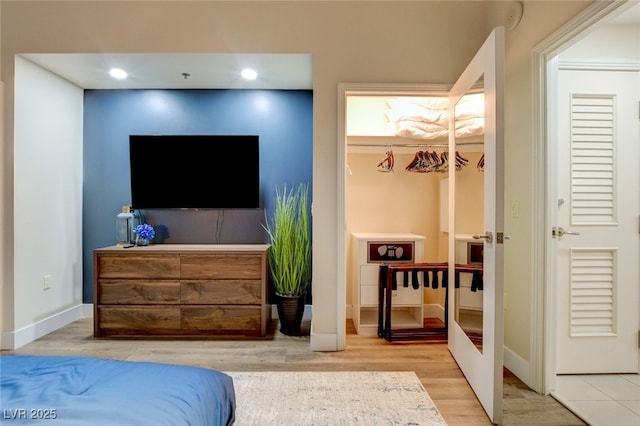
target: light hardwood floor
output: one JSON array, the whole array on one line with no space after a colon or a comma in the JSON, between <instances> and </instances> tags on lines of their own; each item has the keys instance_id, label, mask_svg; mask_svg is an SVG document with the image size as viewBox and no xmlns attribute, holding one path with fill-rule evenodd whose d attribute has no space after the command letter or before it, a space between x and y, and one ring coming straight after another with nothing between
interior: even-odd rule
<instances>
[{"instance_id":1,"label":"light hardwood floor","mask_svg":"<svg viewBox=\"0 0 640 426\"><path fill-rule=\"evenodd\" d=\"M309 320L304 320L301 336L286 336L277 331L277 321L272 321L267 337L260 339L227 338L203 339L96 339L93 335L92 319L82 319L13 351L2 351L2 355L15 354L89 356L127 360L184 364L229 371L414 371L449 425L479 426L491 424L476 397L448 351L445 343L409 342L389 343L380 338L357 335L350 320L347 325L347 350L339 352L312 352L309 348ZM549 396L542 396L532 391L506 370L504 380L504 425L585 425L582 421Z\"/></svg>"}]
</instances>

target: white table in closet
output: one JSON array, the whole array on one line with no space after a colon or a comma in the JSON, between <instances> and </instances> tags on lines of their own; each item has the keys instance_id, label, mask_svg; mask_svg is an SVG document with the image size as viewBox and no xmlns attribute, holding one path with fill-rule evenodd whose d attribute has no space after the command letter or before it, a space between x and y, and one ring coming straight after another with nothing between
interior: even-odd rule
<instances>
[{"instance_id":1,"label":"white table in closet","mask_svg":"<svg viewBox=\"0 0 640 426\"><path fill-rule=\"evenodd\" d=\"M377 335L378 314L379 264L384 263L415 263L424 261L424 243L427 237L409 233L352 233L351 259L352 314L354 325L358 334L367 335ZM413 288L410 275L408 286L404 287L403 277L399 275L397 290L393 291L392 312L392 323L394 329L412 328L422 328L424 315L423 310L424 291L422 285L417 289Z\"/></svg>"},{"instance_id":2,"label":"white table in closet","mask_svg":"<svg viewBox=\"0 0 640 426\"><path fill-rule=\"evenodd\" d=\"M483 264L483 244L482 240L476 239L470 234L455 234L455 246L456 244L455 255L456 263L463 264ZM458 292L459 308L463 310L478 311L482 311L483 307L483 291L472 291L472 274L468 273L461 273L459 281L460 285Z\"/></svg>"}]
</instances>

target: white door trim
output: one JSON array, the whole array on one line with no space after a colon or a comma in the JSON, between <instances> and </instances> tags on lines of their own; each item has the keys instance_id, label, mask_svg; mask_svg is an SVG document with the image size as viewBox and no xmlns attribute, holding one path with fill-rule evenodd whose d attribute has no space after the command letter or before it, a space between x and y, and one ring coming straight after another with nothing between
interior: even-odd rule
<instances>
[{"instance_id":1,"label":"white door trim","mask_svg":"<svg viewBox=\"0 0 640 426\"><path fill-rule=\"evenodd\" d=\"M595 2L537 46L532 50L533 81L534 85L533 96L534 113L533 122L534 173L533 180L534 211L533 234L533 270L531 350L531 387L537 392L548 394L555 389L555 369L556 347L554 325L556 316L554 299L556 270L555 265L555 253L550 232L556 210L553 205L555 190L555 180L551 181L556 164L551 154L553 145L552 134L546 131L551 124L546 118L555 116L549 109L554 105L547 100L554 98L555 91L547 91L547 83L555 81L556 76L549 72L547 66L561 51L599 25L607 18L621 12L634 5L632 1L623 0L611 2Z\"/></svg>"}]
</instances>

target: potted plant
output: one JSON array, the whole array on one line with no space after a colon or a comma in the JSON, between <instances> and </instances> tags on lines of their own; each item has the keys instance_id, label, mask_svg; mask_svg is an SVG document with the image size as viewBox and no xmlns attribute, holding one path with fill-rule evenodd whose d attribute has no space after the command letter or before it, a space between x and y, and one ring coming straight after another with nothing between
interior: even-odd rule
<instances>
[{"instance_id":1,"label":"potted plant","mask_svg":"<svg viewBox=\"0 0 640 426\"><path fill-rule=\"evenodd\" d=\"M268 218L263 226L267 233L270 245L269 250L269 260L270 272L276 295L276 302L281 330L285 334L299 334L306 294L310 281L310 270L311 248L309 218L308 184L300 184L295 188L276 188L274 212L270 220Z\"/></svg>"}]
</instances>

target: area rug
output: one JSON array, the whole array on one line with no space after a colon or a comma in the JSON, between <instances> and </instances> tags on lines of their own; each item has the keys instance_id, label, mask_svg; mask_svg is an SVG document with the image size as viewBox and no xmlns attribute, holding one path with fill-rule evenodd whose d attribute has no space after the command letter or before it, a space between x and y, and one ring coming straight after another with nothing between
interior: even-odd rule
<instances>
[{"instance_id":1,"label":"area rug","mask_svg":"<svg viewBox=\"0 0 640 426\"><path fill-rule=\"evenodd\" d=\"M323 426L360 425L411 425L440 426L446 423L414 372L376 372L226 372L233 378L236 394L236 426L260 425Z\"/></svg>"}]
</instances>

